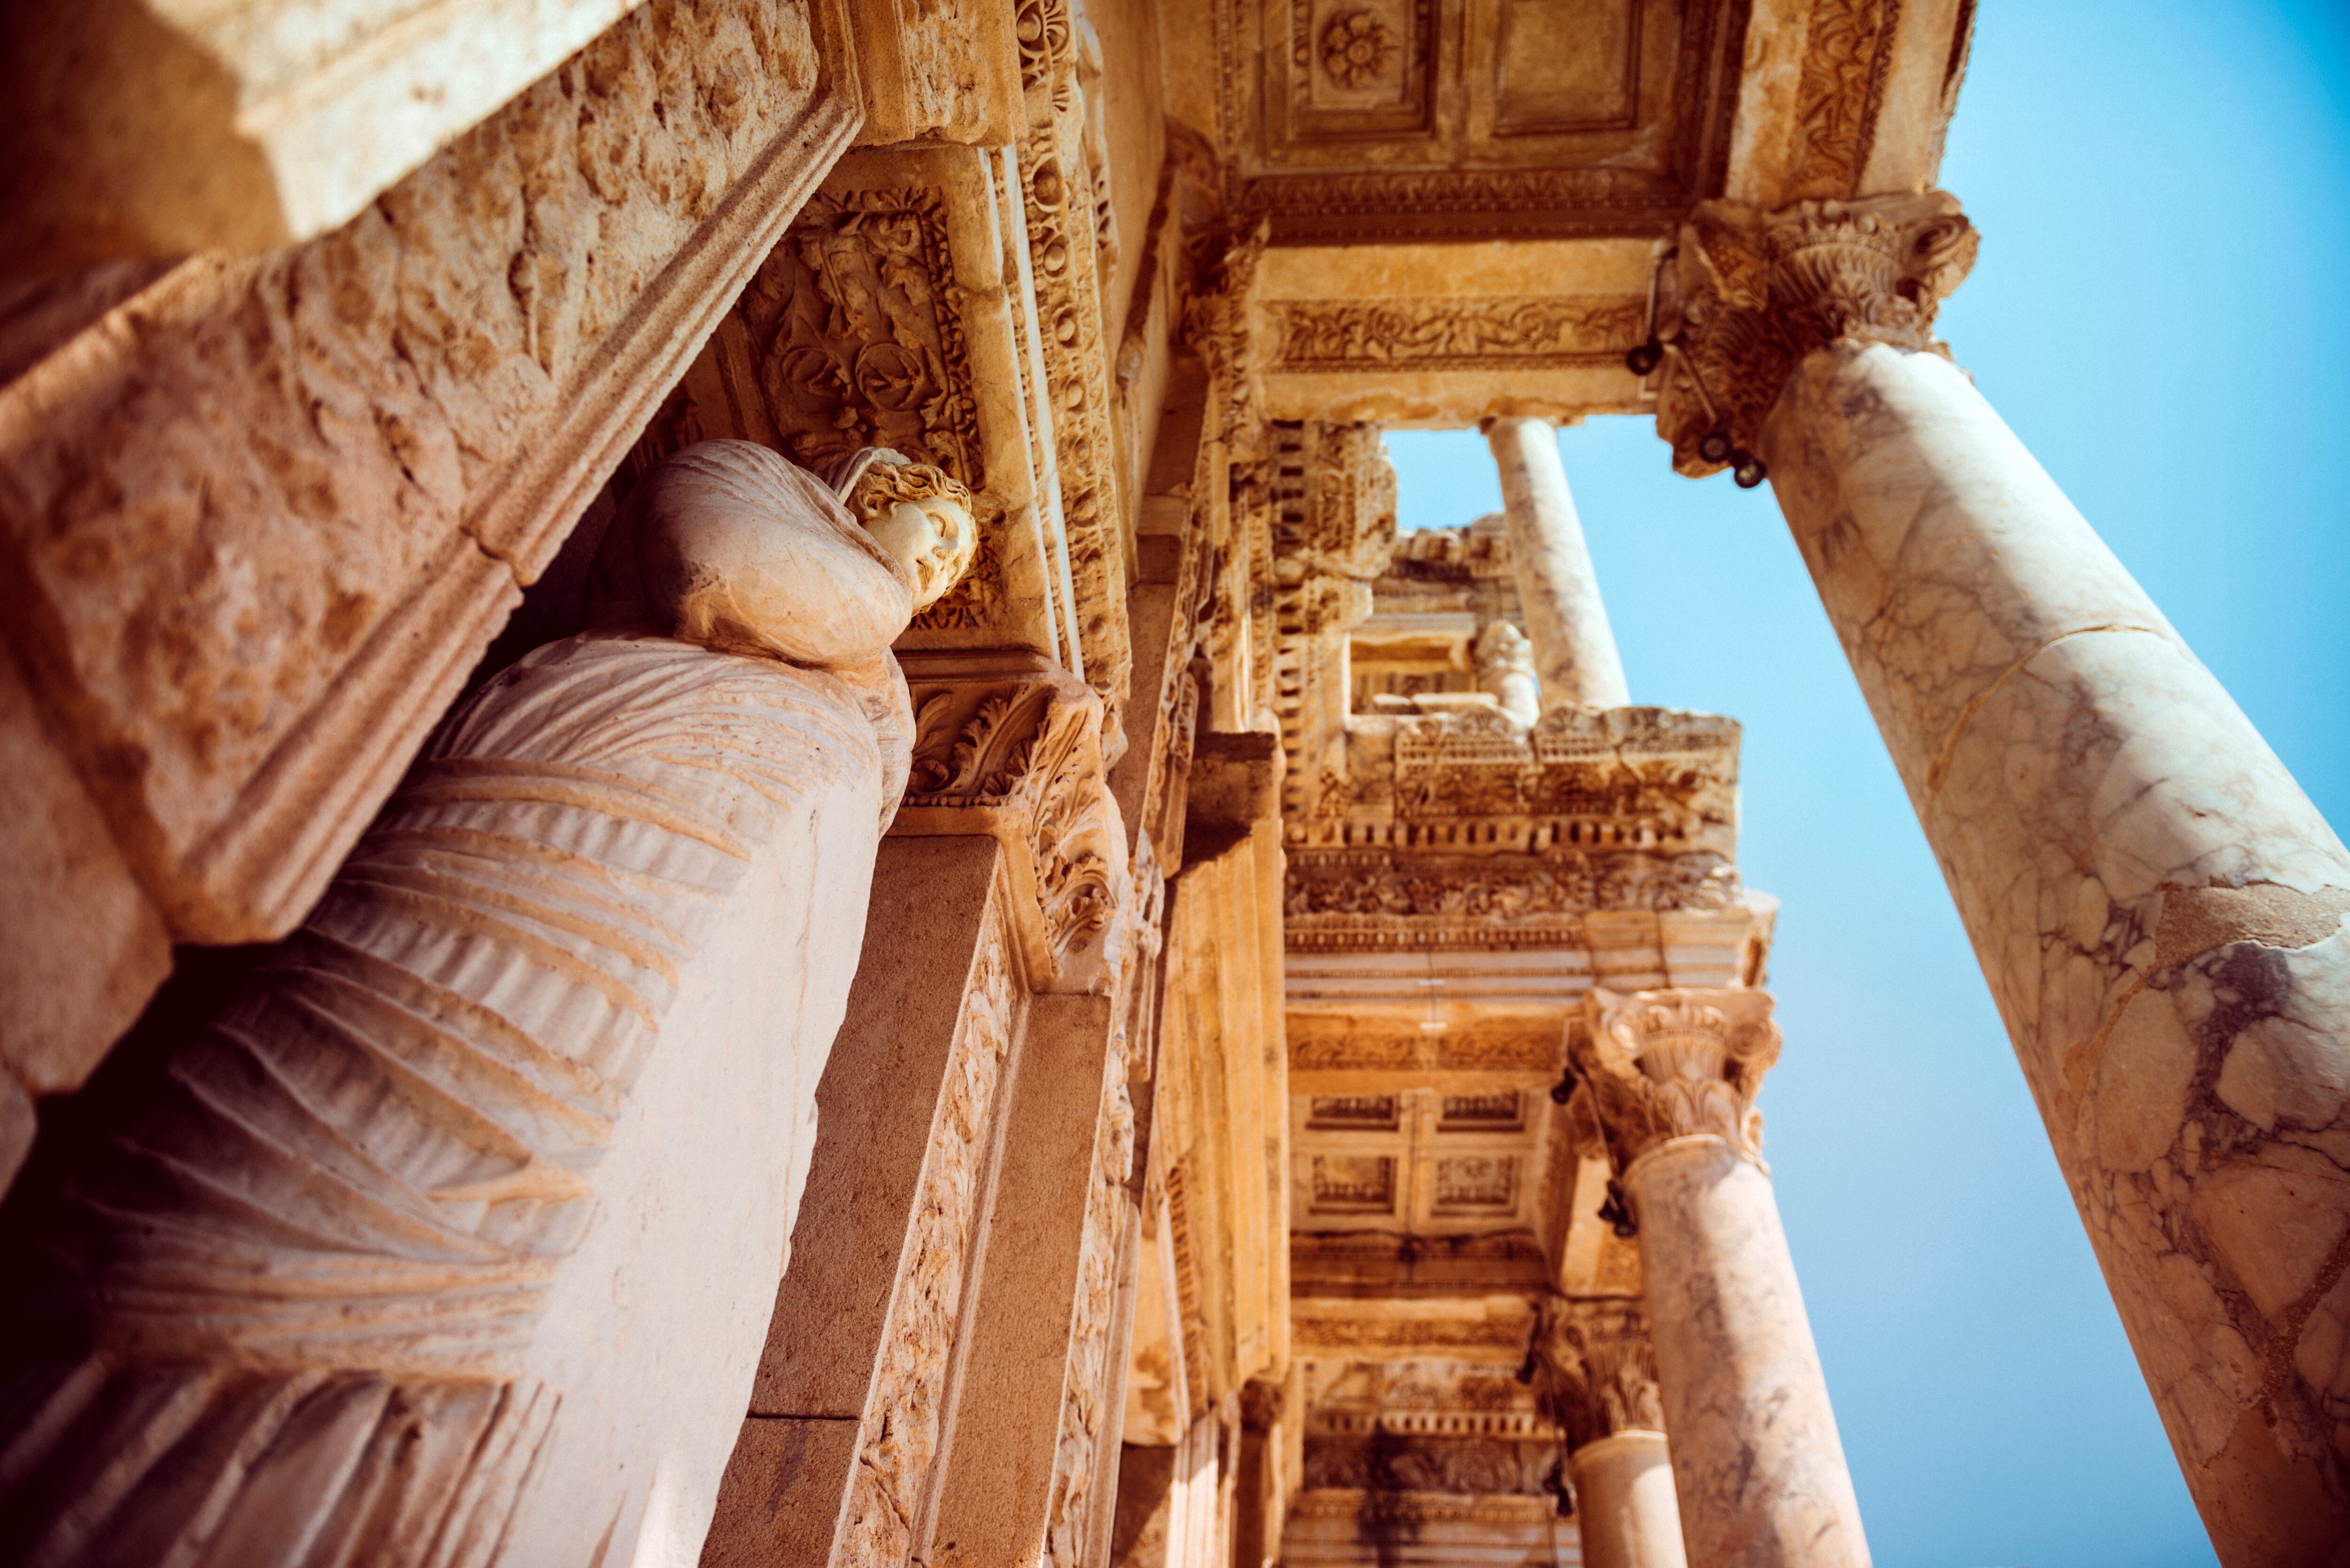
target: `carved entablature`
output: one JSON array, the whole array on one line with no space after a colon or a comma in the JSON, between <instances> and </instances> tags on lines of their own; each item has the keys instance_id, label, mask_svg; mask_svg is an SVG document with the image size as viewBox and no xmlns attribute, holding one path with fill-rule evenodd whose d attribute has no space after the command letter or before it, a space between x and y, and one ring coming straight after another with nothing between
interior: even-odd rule
<instances>
[{"instance_id":1,"label":"carved entablature","mask_svg":"<svg viewBox=\"0 0 2350 1568\"><path fill-rule=\"evenodd\" d=\"M1118 811L1103 770L1098 700L1087 687L1045 659L1003 654L989 659L959 657L952 673L924 673L937 660L907 659L917 724L909 787L891 832L904 836L990 833L1006 846L1015 894L1016 922L1029 971L1040 991L1108 991L1123 969L1136 901Z\"/></svg>"},{"instance_id":2,"label":"carved entablature","mask_svg":"<svg viewBox=\"0 0 2350 1568\"><path fill-rule=\"evenodd\" d=\"M1532 1351L1534 1395L1544 1415L1564 1432L1570 1451L1625 1430L1663 1431L1663 1420L1657 1370L1645 1313L1638 1301L1617 1297L1575 1298L1549 1293L1540 1304Z\"/></svg>"},{"instance_id":3,"label":"carved entablature","mask_svg":"<svg viewBox=\"0 0 2350 1568\"><path fill-rule=\"evenodd\" d=\"M1723 200L1700 204L1683 226L1659 326L1666 354L1656 374L1659 433L1673 444L1676 471L1699 477L1731 464L1732 453L1758 451L1762 426L1795 366L1812 351L1844 342L1877 342L1915 350L1939 350L1931 334L1938 305L1962 282L1976 258L1978 235L1950 193L1931 191L1853 202L1805 201L1773 213Z\"/></svg>"},{"instance_id":4,"label":"carved entablature","mask_svg":"<svg viewBox=\"0 0 2350 1568\"><path fill-rule=\"evenodd\" d=\"M1646 1152L1672 1138L1700 1135L1719 1136L1741 1157L1761 1163L1762 1120L1752 1105L1765 1071L1778 1059L1782 1035L1772 1017L1773 1000L1766 991L1744 988L1680 989L1620 993L1596 987L1586 999L1585 1020L1570 1035L1569 1055L1576 1074L1586 1082L1617 1170L1627 1169Z\"/></svg>"},{"instance_id":5,"label":"carved entablature","mask_svg":"<svg viewBox=\"0 0 2350 1568\"><path fill-rule=\"evenodd\" d=\"M1739 723L1726 717L1652 708L1598 710L1557 707L1529 727L1504 711L1480 703L1451 711L1403 716L1358 715L1350 722L1344 792L1326 786L1315 815L1288 824L1287 839L1297 848L1374 847L1462 855L1538 854L1566 847L1598 854L1636 848L1670 858L1705 854L1727 862L1734 854Z\"/></svg>"}]
</instances>

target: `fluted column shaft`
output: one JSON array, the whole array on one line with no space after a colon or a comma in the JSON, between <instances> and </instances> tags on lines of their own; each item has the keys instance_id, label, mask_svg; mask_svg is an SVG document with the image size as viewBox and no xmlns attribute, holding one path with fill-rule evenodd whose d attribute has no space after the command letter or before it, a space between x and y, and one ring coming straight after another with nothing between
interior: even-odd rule
<instances>
[{"instance_id":1,"label":"fluted column shaft","mask_svg":"<svg viewBox=\"0 0 2350 1568\"><path fill-rule=\"evenodd\" d=\"M1499 471L1513 567L1545 709L1563 703L1602 708L1629 705L1628 686L1557 449L1556 426L1542 419L1514 417L1489 420L1484 430Z\"/></svg>"},{"instance_id":2,"label":"fluted column shaft","mask_svg":"<svg viewBox=\"0 0 2350 1568\"><path fill-rule=\"evenodd\" d=\"M1718 322L1742 310L1781 345L1775 364L1698 354L1755 419L1752 438L1952 891L2196 1502L2227 1568L2334 1563L2350 1533L2350 855L2246 719L1963 373L1926 348L1935 300L1963 276L1974 242L1955 201L1940 194L1696 223L1681 248L1736 249L1759 235L1770 297L1717 296L1694 313Z\"/></svg>"},{"instance_id":3,"label":"fluted column shaft","mask_svg":"<svg viewBox=\"0 0 2350 1568\"><path fill-rule=\"evenodd\" d=\"M1596 989L1572 1049L1576 1071L1588 1084L1636 1221L1662 1407L1689 1563L1703 1568L1867 1568L1870 1561L1855 1495L1769 1178L1759 1161L1759 1122L1751 1102L1780 1044L1768 994L1752 990L1678 990L1620 995Z\"/></svg>"}]
</instances>

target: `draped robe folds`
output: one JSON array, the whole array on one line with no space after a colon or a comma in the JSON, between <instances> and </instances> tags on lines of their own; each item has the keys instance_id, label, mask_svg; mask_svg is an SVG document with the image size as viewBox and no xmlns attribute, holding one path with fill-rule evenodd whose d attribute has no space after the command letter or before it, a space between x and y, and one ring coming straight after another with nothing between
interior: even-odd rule
<instances>
[{"instance_id":1,"label":"draped robe folds","mask_svg":"<svg viewBox=\"0 0 2350 1568\"><path fill-rule=\"evenodd\" d=\"M858 960L878 837L905 780L911 716L886 636L847 669L810 669L667 639L641 626L592 631L532 653L453 712L301 930L274 950L229 1009L172 1054L164 1092L71 1173L44 1235L52 1275L0 1397L0 1560L59 1564L686 1563L695 1560L754 1376L815 1131L814 1095ZM840 625L845 604L901 628L911 604L908 576L800 475L790 549L809 616Z\"/></svg>"}]
</instances>

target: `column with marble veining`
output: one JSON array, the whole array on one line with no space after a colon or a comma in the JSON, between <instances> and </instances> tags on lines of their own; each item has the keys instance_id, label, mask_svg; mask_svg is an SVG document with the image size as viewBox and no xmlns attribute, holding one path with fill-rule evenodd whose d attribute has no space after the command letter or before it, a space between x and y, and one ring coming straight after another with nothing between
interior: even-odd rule
<instances>
[{"instance_id":1,"label":"column with marble veining","mask_svg":"<svg viewBox=\"0 0 2350 1568\"><path fill-rule=\"evenodd\" d=\"M1855 1495L1760 1143L1760 1120L1752 1101L1781 1044L1768 993L1750 989L1692 989L1623 993L1595 988L1569 1046L1575 1068L1591 1092L1638 1239L1662 1411L1688 1562L1708 1568L1866 1568L1870 1561Z\"/></svg>"},{"instance_id":2,"label":"column with marble veining","mask_svg":"<svg viewBox=\"0 0 2350 1568\"><path fill-rule=\"evenodd\" d=\"M1506 416L1487 421L1484 429L1499 471L1514 573L1545 709L1564 703L1594 708L1622 707L1630 701L1625 673L1557 449L1556 427L1546 420Z\"/></svg>"},{"instance_id":3,"label":"column with marble veining","mask_svg":"<svg viewBox=\"0 0 2350 1568\"><path fill-rule=\"evenodd\" d=\"M1636 1299L1553 1295L1541 1303L1532 1363L1538 1403L1565 1437L1584 1568L1686 1568L1687 1562L1652 1349L1645 1315Z\"/></svg>"},{"instance_id":4,"label":"column with marble veining","mask_svg":"<svg viewBox=\"0 0 2350 1568\"><path fill-rule=\"evenodd\" d=\"M1976 237L1951 197L1931 193L1765 213L1721 202L1700 206L1680 241L1684 357L1741 443L1758 452L1957 902L2193 1495L2227 1568L2336 1562L2350 1532L2350 856L2260 735L1931 334L1934 307L1971 265ZM1659 418L1684 472L1702 472L1700 411L1684 373L1665 387Z\"/></svg>"}]
</instances>

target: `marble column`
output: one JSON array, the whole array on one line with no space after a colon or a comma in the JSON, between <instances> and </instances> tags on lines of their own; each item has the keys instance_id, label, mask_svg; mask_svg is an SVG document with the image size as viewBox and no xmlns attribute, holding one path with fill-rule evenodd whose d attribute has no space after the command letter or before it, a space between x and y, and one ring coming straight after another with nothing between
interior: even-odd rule
<instances>
[{"instance_id":1,"label":"marble column","mask_svg":"<svg viewBox=\"0 0 2350 1568\"><path fill-rule=\"evenodd\" d=\"M1652 1349L1644 1313L1634 1299L1551 1296L1543 1303L1534 1342L1536 1397L1544 1413L1565 1433L1585 1568L1685 1568L1687 1562Z\"/></svg>"},{"instance_id":2,"label":"marble column","mask_svg":"<svg viewBox=\"0 0 2350 1568\"><path fill-rule=\"evenodd\" d=\"M1742 443L1759 453L1960 910L2189 1487L2227 1568L2336 1562L2350 1528L2350 856L2248 721L1930 334L1934 306L1971 265L1975 235L1951 197L1932 193L1766 214L1721 203L1700 208L1682 238L1680 287L1691 356ZM1705 469L1690 399L1667 391L1659 417L1685 472Z\"/></svg>"},{"instance_id":3,"label":"marble column","mask_svg":"<svg viewBox=\"0 0 2350 1568\"><path fill-rule=\"evenodd\" d=\"M1760 1119L1752 1101L1780 1045L1767 992L1743 989L1689 989L1619 994L1595 988L1570 1047L1576 1072L1588 1083L1635 1221L1652 1323L1658 1381L1688 1560L1707 1568L1866 1568L1869 1559L1857 1507L1772 1188L1760 1157Z\"/></svg>"},{"instance_id":4,"label":"marble column","mask_svg":"<svg viewBox=\"0 0 2350 1568\"><path fill-rule=\"evenodd\" d=\"M1563 703L1600 708L1628 706L1628 687L1557 450L1555 426L1544 419L1512 417L1486 421L1485 432L1499 470L1514 572L1545 709Z\"/></svg>"}]
</instances>

